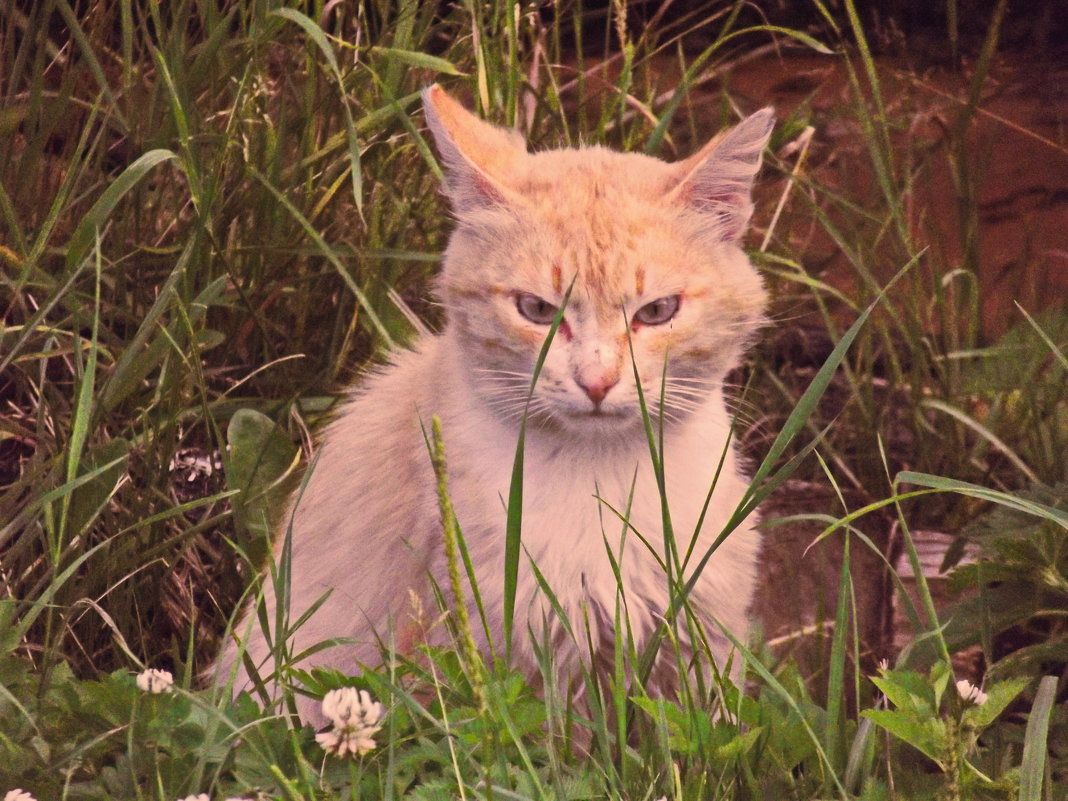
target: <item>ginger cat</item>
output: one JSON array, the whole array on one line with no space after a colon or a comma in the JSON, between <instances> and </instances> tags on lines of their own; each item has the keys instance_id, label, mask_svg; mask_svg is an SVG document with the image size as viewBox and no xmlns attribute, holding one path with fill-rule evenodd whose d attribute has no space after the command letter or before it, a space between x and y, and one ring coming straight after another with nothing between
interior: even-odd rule
<instances>
[{"instance_id":1,"label":"ginger cat","mask_svg":"<svg viewBox=\"0 0 1068 801\"><path fill-rule=\"evenodd\" d=\"M436 291L449 319L443 331L394 356L392 365L369 377L325 432L315 469L284 520L292 535L291 621L329 592L321 608L295 633L292 654L333 637L354 640L316 653L300 666L331 666L351 674L381 661L379 639L408 651L421 640L443 641L441 625L427 633L413 617L412 592L433 619L432 576L451 601L436 486L423 431L435 414L441 420L452 497L498 652L502 652L505 506L519 428L535 362L569 286L573 289L532 396L526 440L521 559L515 610L514 658L532 676L538 672L533 637L550 642L564 681L590 663L584 620L589 622L595 664L611 658L614 616L620 596L639 649L660 621L669 603L668 581L662 568L662 509L634 379L636 368L655 428L662 413L667 496L680 554L686 554L718 468L719 476L686 570L686 576L721 532L748 484L728 443L730 423L720 384L762 322L766 292L739 244L752 210L750 190L774 121L770 109L759 111L682 162L670 164L642 155L586 147L529 154L520 135L480 121L436 85L423 92L426 117L447 171L447 190L456 219ZM711 615L744 640L759 543L751 519L732 532L711 558L690 595L713 656L722 666L731 648ZM268 642L252 616L235 629L263 678L273 673ZM568 638L533 575L533 561L566 612L580 644ZM220 681L226 681L238 650L232 643L221 660ZM265 591L269 621L274 621L275 590L268 579ZM487 648L479 617L471 609L472 630ZM237 666L237 688L249 683L243 666ZM610 549L621 573L622 597L609 555ZM628 510L631 530L611 510Z\"/></svg>"}]
</instances>

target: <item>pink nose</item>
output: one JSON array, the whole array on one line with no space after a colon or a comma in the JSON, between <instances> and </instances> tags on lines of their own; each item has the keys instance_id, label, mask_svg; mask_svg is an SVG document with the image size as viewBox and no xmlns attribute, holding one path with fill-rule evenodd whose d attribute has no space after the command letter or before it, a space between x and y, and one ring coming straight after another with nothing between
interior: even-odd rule
<instances>
[{"instance_id":1,"label":"pink nose","mask_svg":"<svg viewBox=\"0 0 1068 801\"><path fill-rule=\"evenodd\" d=\"M608 393L618 382L619 378L615 373L602 373L601 375L589 380L580 377L576 377L576 382L585 392L595 405L599 405Z\"/></svg>"}]
</instances>

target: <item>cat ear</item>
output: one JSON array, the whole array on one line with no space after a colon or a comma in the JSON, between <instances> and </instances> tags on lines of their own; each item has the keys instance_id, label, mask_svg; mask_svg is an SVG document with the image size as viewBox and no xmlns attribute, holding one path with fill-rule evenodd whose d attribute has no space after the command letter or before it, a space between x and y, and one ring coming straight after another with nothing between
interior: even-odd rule
<instances>
[{"instance_id":1,"label":"cat ear","mask_svg":"<svg viewBox=\"0 0 1068 801\"><path fill-rule=\"evenodd\" d=\"M672 199L712 216L723 240L734 242L740 239L752 213L751 188L774 124L774 114L772 108L765 108L748 117L735 127L717 136L694 155L678 164L679 182L671 192Z\"/></svg>"},{"instance_id":2,"label":"cat ear","mask_svg":"<svg viewBox=\"0 0 1068 801\"><path fill-rule=\"evenodd\" d=\"M422 96L425 115L446 170L446 189L458 214L474 208L506 203L512 195L505 185L517 160L526 153L526 146L522 137L516 132L497 127L485 122L467 110L435 83L423 90Z\"/></svg>"}]
</instances>

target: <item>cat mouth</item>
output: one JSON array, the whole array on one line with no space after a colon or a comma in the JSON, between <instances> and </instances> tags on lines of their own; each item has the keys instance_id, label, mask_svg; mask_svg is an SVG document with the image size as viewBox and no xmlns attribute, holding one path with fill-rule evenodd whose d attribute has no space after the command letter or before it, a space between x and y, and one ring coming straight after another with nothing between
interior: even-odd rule
<instances>
[{"instance_id":1,"label":"cat mouth","mask_svg":"<svg viewBox=\"0 0 1068 801\"><path fill-rule=\"evenodd\" d=\"M569 412L568 416L579 419L621 419L629 416L627 410L597 407Z\"/></svg>"}]
</instances>

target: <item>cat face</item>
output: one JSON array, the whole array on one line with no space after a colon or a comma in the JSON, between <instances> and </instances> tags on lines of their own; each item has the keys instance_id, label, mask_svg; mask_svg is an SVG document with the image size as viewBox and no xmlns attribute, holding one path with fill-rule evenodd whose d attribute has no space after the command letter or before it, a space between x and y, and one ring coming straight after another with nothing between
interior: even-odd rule
<instances>
[{"instance_id":1,"label":"cat face","mask_svg":"<svg viewBox=\"0 0 1068 801\"><path fill-rule=\"evenodd\" d=\"M562 320L546 355L529 409L531 420L574 436L629 434L642 425L639 386L651 415L671 424L698 410L738 359L745 344L762 320L765 297L760 279L736 243L752 211L748 192L772 124L770 112L760 112L686 161L671 165L642 155L618 153L597 147L528 154L518 136L477 120L435 86L425 92L427 115L448 171L448 188L458 220L447 249L438 291L449 313L449 328L462 350L478 395L503 418L519 420L524 410L534 366L557 312L563 307Z\"/></svg>"}]
</instances>

